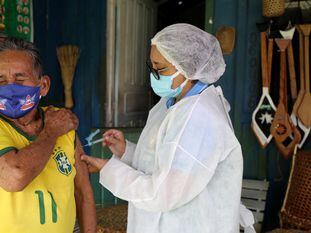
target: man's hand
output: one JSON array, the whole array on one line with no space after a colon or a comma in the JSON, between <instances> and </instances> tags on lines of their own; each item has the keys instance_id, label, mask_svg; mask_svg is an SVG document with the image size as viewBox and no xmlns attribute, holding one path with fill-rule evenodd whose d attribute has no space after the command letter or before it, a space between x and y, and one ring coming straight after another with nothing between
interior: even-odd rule
<instances>
[{"instance_id":1,"label":"man's hand","mask_svg":"<svg viewBox=\"0 0 311 233\"><path fill-rule=\"evenodd\" d=\"M124 135L121 131L113 129L106 131L103 135L103 140L104 138L103 145L104 146L108 146L110 150L111 150L113 154L121 158L124 153L125 153L126 143L124 136Z\"/></svg>"},{"instance_id":2,"label":"man's hand","mask_svg":"<svg viewBox=\"0 0 311 233\"><path fill-rule=\"evenodd\" d=\"M66 109L54 110L53 107L49 107L46 111L45 114L44 125L44 129L49 135L57 137L61 136L69 132L69 131L76 130L78 126L78 119L70 110Z\"/></svg>"}]
</instances>

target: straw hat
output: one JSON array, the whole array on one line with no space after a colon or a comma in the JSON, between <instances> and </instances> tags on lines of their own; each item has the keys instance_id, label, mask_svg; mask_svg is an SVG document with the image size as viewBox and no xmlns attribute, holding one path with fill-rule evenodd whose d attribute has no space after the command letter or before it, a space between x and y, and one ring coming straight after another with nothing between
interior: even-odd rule
<instances>
[{"instance_id":1,"label":"straw hat","mask_svg":"<svg viewBox=\"0 0 311 233\"><path fill-rule=\"evenodd\" d=\"M235 42L235 29L232 27L226 26L222 26L217 30L216 35L216 36L219 41L223 54L231 54L233 50Z\"/></svg>"}]
</instances>

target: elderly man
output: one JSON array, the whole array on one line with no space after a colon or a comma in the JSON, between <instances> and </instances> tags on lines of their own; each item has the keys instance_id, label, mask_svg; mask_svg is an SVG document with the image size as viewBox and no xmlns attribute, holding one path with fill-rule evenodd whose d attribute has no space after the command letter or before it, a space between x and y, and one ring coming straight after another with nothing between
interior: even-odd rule
<instances>
[{"instance_id":1,"label":"elderly man","mask_svg":"<svg viewBox=\"0 0 311 233\"><path fill-rule=\"evenodd\" d=\"M78 121L74 114L65 109L57 109L53 107L44 108L38 107L39 100L49 92L50 80L48 76L42 74L42 67L38 51L33 44L17 39L7 38L0 42L0 220L0 233L68 233L73 232L74 225L77 214L82 232L96 232L96 215L92 189L89 180L86 165L80 161L80 154L83 153L81 145L75 133L78 125Z\"/></svg>"}]
</instances>

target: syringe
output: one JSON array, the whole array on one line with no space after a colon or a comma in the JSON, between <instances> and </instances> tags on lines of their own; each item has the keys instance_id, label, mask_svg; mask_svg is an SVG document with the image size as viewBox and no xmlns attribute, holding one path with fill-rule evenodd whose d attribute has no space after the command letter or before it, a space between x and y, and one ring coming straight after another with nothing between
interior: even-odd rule
<instances>
[{"instance_id":1,"label":"syringe","mask_svg":"<svg viewBox=\"0 0 311 233\"><path fill-rule=\"evenodd\" d=\"M103 138L90 142L89 143L84 145L83 147L87 146L91 146L100 142L104 141L104 138Z\"/></svg>"}]
</instances>

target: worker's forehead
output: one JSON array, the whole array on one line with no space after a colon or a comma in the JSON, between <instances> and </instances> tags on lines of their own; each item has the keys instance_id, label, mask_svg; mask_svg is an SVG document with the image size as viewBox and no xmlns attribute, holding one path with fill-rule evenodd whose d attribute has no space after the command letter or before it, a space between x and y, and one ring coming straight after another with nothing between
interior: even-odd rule
<instances>
[{"instance_id":1,"label":"worker's forehead","mask_svg":"<svg viewBox=\"0 0 311 233\"><path fill-rule=\"evenodd\" d=\"M159 51L155 45L152 45L151 47L150 58L152 61L160 63L169 63L163 56Z\"/></svg>"}]
</instances>

